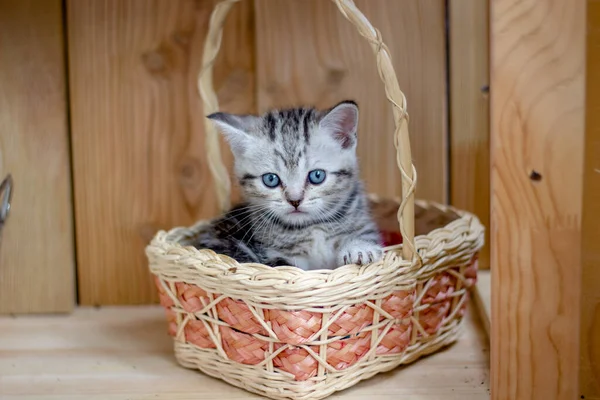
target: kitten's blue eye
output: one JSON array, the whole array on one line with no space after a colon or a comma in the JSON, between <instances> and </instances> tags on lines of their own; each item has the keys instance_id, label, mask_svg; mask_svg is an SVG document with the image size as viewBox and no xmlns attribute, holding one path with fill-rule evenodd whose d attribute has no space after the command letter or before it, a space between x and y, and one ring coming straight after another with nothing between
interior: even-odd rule
<instances>
[{"instance_id":1,"label":"kitten's blue eye","mask_svg":"<svg viewBox=\"0 0 600 400\"><path fill-rule=\"evenodd\" d=\"M262 180L265 185L266 186L270 188L274 188L280 185L280 179L277 174L271 173L267 173L263 175L262 176Z\"/></svg>"},{"instance_id":2,"label":"kitten's blue eye","mask_svg":"<svg viewBox=\"0 0 600 400\"><path fill-rule=\"evenodd\" d=\"M326 177L326 173L325 171L320 169L316 169L309 172L308 177L309 182L312 184L316 185L320 184L324 181Z\"/></svg>"}]
</instances>

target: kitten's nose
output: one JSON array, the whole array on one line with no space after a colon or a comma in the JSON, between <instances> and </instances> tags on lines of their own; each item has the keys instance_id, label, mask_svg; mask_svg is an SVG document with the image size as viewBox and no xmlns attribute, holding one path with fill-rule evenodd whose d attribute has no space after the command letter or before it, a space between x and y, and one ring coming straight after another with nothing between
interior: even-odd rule
<instances>
[{"instance_id":1,"label":"kitten's nose","mask_svg":"<svg viewBox=\"0 0 600 400\"><path fill-rule=\"evenodd\" d=\"M292 200L288 198L287 200L289 204L293 206L294 208L298 209L299 206L303 199L296 200Z\"/></svg>"}]
</instances>

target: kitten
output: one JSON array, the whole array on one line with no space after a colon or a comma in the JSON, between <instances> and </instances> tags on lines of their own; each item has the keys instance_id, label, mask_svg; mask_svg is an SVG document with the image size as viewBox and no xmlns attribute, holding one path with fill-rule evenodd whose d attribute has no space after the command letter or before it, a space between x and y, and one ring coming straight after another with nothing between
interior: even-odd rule
<instances>
[{"instance_id":1,"label":"kitten","mask_svg":"<svg viewBox=\"0 0 600 400\"><path fill-rule=\"evenodd\" d=\"M194 244L197 248L210 248L216 252L230 256L241 262L255 262L273 266L288 265L296 266L304 270L329 269L348 264L364 264L378 260L382 255L381 239L376 225L371 218L359 173L356 154L358 115L358 107L353 101L345 101L326 111L321 111L311 108L298 108L270 111L261 116L227 114L219 112L208 116L220 129L228 141L235 159L235 173L246 202L230 211L211 225L210 229L200 235Z\"/></svg>"}]
</instances>

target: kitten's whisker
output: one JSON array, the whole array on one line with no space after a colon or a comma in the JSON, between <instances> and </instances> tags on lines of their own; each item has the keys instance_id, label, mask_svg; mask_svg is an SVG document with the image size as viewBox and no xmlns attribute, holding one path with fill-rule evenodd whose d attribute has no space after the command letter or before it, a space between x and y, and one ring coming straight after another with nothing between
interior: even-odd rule
<instances>
[{"instance_id":1,"label":"kitten's whisker","mask_svg":"<svg viewBox=\"0 0 600 400\"><path fill-rule=\"evenodd\" d=\"M247 223L240 227L239 231L241 231L244 227L248 226L245 230L244 236L239 240L243 242L244 242L244 240L248 234L250 232L254 230L256 226L260 224L264 219L265 218L264 214L260 215L256 219L252 219Z\"/></svg>"},{"instance_id":2,"label":"kitten's whisker","mask_svg":"<svg viewBox=\"0 0 600 400\"><path fill-rule=\"evenodd\" d=\"M337 210L329 217L333 220L329 223L335 224L344 232L348 234L350 234L349 228L348 224L344 224L342 218L345 216L342 214L342 210ZM325 206L331 206L336 205L332 202L328 202ZM325 217L327 217L325 213L323 212L322 212Z\"/></svg>"},{"instance_id":3,"label":"kitten's whisker","mask_svg":"<svg viewBox=\"0 0 600 400\"><path fill-rule=\"evenodd\" d=\"M251 210L246 210L243 212L239 214L244 215L245 215L245 217L241 219L236 223L236 227L241 223L249 219L251 219L254 214L259 213L269 208L269 206L263 205ZM241 227L237 229L240 229L244 226Z\"/></svg>"},{"instance_id":4,"label":"kitten's whisker","mask_svg":"<svg viewBox=\"0 0 600 400\"><path fill-rule=\"evenodd\" d=\"M264 210L269 208L269 206L260 204L255 206L253 210L244 210L241 214L246 216L235 223L234 227L235 227L236 231L240 231L246 226L254 222L253 217L256 213L259 213ZM233 238L233 234L227 235L229 239ZM238 240L235 237L234 240ZM243 242L243 237L242 240Z\"/></svg>"},{"instance_id":5,"label":"kitten's whisker","mask_svg":"<svg viewBox=\"0 0 600 400\"><path fill-rule=\"evenodd\" d=\"M340 229L345 233L348 234L350 233L348 229L347 224L344 224L342 220L342 216L343 215L334 213L333 215L328 218L332 219L329 223L335 226ZM327 216L323 213L324 217L323 219L327 218Z\"/></svg>"},{"instance_id":6,"label":"kitten's whisker","mask_svg":"<svg viewBox=\"0 0 600 400\"><path fill-rule=\"evenodd\" d=\"M246 233L244 235L241 240L243 241L248 234L248 233L253 231L253 233L250 238L252 238L260 226L262 226L263 222L268 219L268 217L272 211L273 210L268 210L267 213L263 213L259 215L257 219L252 221L252 225L248 228ZM250 240L247 241L250 242Z\"/></svg>"},{"instance_id":7,"label":"kitten's whisker","mask_svg":"<svg viewBox=\"0 0 600 400\"><path fill-rule=\"evenodd\" d=\"M242 239L243 240L246 236L248 232L253 231L253 232L249 239L248 238L248 242L251 242L252 239L257 232L264 226L269 222L270 215L275 211L271 210L270 209L267 213L262 215L260 220L260 224L261 225L255 224L259 226L253 226L252 229L249 229Z\"/></svg>"},{"instance_id":8,"label":"kitten's whisker","mask_svg":"<svg viewBox=\"0 0 600 400\"><path fill-rule=\"evenodd\" d=\"M270 232L269 241L271 243L273 243L273 236L275 233L275 229L273 229L275 225L276 222L274 218L272 218L272 217L274 213L271 215L270 221L271 219L271 224L268 229L268 232Z\"/></svg>"}]
</instances>

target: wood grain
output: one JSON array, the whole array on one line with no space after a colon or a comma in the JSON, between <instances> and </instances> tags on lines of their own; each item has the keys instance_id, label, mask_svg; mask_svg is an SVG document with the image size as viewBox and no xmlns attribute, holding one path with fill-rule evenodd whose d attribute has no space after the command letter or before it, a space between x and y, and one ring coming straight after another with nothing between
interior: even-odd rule
<instances>
[{"instance_id":1,"label":"wood grain","mask_svg":"<svg viewBox=\"0 0 600 400\"><path fill-rule=\"evenodd\" d=\"M204 156L203 113L196 86L206 27L213 5L213 1L68 0L70 82L72 107L72 132L80 303L85 304L135 304L156 301L155 289L149 277L144 248L156 230L191 224L198 219L214 216L217 211L212 182ZM224 48L216 69L216 86L224 106L240 112L254 112L254 87L251 2L243 2L230 17L225 34ZM231 162L229 151L223 148L226 159Z\"/></svg>"},{"instance_id":2,"label":"wood grain","mask_svg":"<svg viewBox=\"0 0 600 400\"><path fill-rule=\"evenodd\" d=\"M600 93L598 89L600 85L600 0L587 0L587 57L586 80L586 125L582 223L582 273L581 306L580 355L579 375L580 395L588 399L600 399L600 247L597 242L600 235Z\"/></svg>"},{"instance_id":3,"label":"wood grain","mask_svg":"<svg viewBox=\"0 0 600 400\"><path fill-rule=\"evenodd\" d=\"M491 116L492 150L491 183L492 187L491 210L492 332L491 349L492 399L564 400L578 398L579 319L582 181L584 141L585 0L562 2L498 0L492 3L491 22Z\"/></svg>"},{"instance_id":4,"label":"wood grain","mask_svg":"<svg viewBox=\"0 0 600 400\"><path fill-rule=\"evenodd\" d=\"M450 115L450 203L454 206L474 213L488 229L486 233L486 245L480 253L479 263L480 269L489 269L490 183L489 112L489 97L486 89L489 85L489 2L478 0L453 0L448 3L449 7L450 99L449 111Z\"/></svg>"},{"instance_id":5,"label":"wood grain","mask_svg":"<svg viewBox=\"0 0 600 400\"><path fill-rule=\"evenodd\" d=\"M290 1L256 0L256 30L258 107L260 111L275 107L304 104L325 108L345 99L355 99L361 108L358 151L362 171L368 190L382 195L395 196L401 193L400 179L392 137L393 129L392 111L385 97L383 86L377 74L375 58L369 45L343 17L332 2L318 0ZM447 165L444 3L436 0L401 2L394 0L357 0L356 4L375 27L379 29L385 42L390 48L401 88L407 96L413 157L418 173L417 197L443 202L447 200Z\"/></svg>"},{"instance_id":6,"label":"wood grain","mask_svg":"<svg viewBox=\"0 0 600 400\"><path fill-rule=\"evenodd\" d=\"M71 311L75 303L73 229L66 99L66 90L61 1L0 0L0 180L11 172L14 179L13 203L10 215L2 235L0 254L0 313L51 312Z\"/></svg>"},{"instance_id":7,"label":"wood grain","mask_svg":"<svg viewBox=\"0 0 600 400\"><path fill-rule=\"evenodd\" d=\"M179 367L174 359L172 339L167 335L163 311L157 307L111 307L98 310L87 308L77 309L73 316L58 318L0 318L0 398L8 400L119 400L131 399L196 400L257 400L264 399L197 372ZM471 312L460 340L447 350L421 360L416 364L374 377L349 389L331 396L330 400L440 400L489 400L488 345L484 335Z\"/></svg>"}]
</instances>

